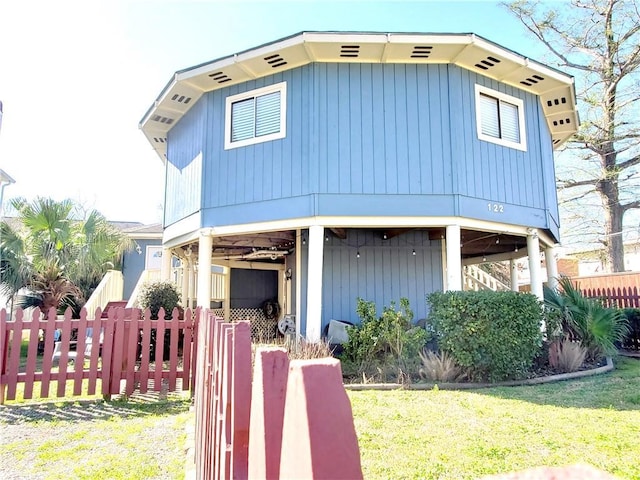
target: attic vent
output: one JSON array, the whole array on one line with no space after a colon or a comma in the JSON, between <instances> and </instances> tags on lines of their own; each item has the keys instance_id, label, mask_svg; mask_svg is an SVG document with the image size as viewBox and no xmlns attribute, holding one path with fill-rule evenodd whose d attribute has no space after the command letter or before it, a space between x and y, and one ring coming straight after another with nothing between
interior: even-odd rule
<instances>
[{"instance_id":1,"label":"attic vent","mask_svg":"<svg viewBox=\"0 0 640 480\"><path fill-rule=\"evenodd\" d=\"M360 49L359 51L360 47L359 45L342 45L341 48L340 53L340 57L355 58L359 57Z\"/></svg>"},{"instance_id":2,"label":"attic vent","mask_svg":"<svg viewBox=\"0 0 640 480\"><path fill-rule=\"evenodd\" d=\"M231 78L224 73L220 71L221 72L217 72L207 75L210 77L218 83L220 84L228 82L232 80Z\"/></svg>"},{"instance_id":3,"label":"attic vent","mask_svg":"<svg viewBox=\"0 0 640 480\"><path fill-rule=\"evenodd\" d=\"M567 101L566 97L562 97L558 99L558 98L552 100L548 100L547 102L547 106L550 107L557 106L561 104L565 104L568 102Z\"/></svg>"},{"instance_id":4,"label":"attic vent","mask_svg":"<svg viewBox=\"0 0 640 480\"><path fill-rule=\"evenodd\" d=\"M287 63L279 54L275 54L265 57L264 56L264 60L273 68L276 68L280 66L286 65Z\"/></svg>"},{"instance_id":5,"label":"attic vent","mask_svg":"<svg viewBox=\"0 0 640 480\"><path fill-rule=\"evenodd\" d=\"M164 137L154 137L153 140L157 143L166 143L166 138Z\"/></svg>"},{"instance_id":6,"label":"attic vent","mask_svg":"<svg viewBox=\"0 0 640 480\"><path fill-rule=\"evenodd\" d=\"M536 74L529 77L522 81L520 81L520 83L527 86L531 86L540 82L544 80L544 77Z\"/></svg>"},{"instance_id":7,"label":"attic vent","mask_svg":"<svg viewBox=\"0 0 640 480\"><path fill-rule=\"evenodd\" d=\"M565 118L567 119L554 120L553 123L554 126L569 124L571 123L571 122L570 118Z\"/></svg>"},{"instance_id":8,"label":"attic vent","mask_svg":"<svg viewBox=\"0 0 640 480\"><path fill-rule=\"evenodd\" d=\"M172 100L177 102L179 103L188 104L192 99L191 97L187 97L183 95L175 94L172 98Z\"/></svg>"},{"instance_id":9,"label":"attic vent","mask_svg":"<svg viewBox=\"0 0 640 480\"><path fill-rule=\"evenodd\" d=\"M156 115L151 119L154 121L169 125L171 125L174 121L175 120L167 117L164 117L160 115Z\"/></svg>"},{"instance_id":10,"label":"attic vent","mask_svg":"<svg viewBox=\"0 0 640 480\"><path fill-rule=\"evenodd\" d=\"M431 46L421 46L417 45L419 46L414 46L412 53L410 57L413 58L429 58L429 57L432 52L433 47Z\"/></svg>"},{"instance_id":11,"label":"attic vent","mask_svg":"<svg viewBox=\"0 0 640 480\"><path fill-rule=\"evenodd\" d=\"M501 60L496 58L492 56L489 56L474 65L477 67L483 70L487 70L492 67L501 62Z\"/></svg>"}]
</instances>

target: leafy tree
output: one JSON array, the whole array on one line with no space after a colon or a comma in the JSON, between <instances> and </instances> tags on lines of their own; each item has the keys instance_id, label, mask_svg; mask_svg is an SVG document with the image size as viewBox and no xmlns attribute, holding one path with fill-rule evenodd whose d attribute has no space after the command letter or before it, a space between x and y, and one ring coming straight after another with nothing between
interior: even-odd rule
<instances>
[{"instance_id":1,"label":"leafy tree","mask_svg":"<svg viewBox=\"0 0 640 480\"><path fill-rule=\"evenodd\" d=\"M624 271L623 220L626 213L640 207L637 192L640 158L640 131L638 127L638 103L640 99L640 15L638 3L633 0L572 0L571 5L530 0L522 0L506 4L533 35L543 43L559 67L576 75L577 96L582 123L578 132L568 144L567 149L573 151L570 167L558 174L558 184L562 195L570 205L580 204L581 218L589 212L584 203L589 198L598 198L604 214L601 220L587 219L585 232L593 234L592 225L604 230L597 240L606 248L605 264L614 272ZM575 155L582 157L583 164L576 169Z\"/></svg>"},{"instance_id":2,"label":"leafy tree","mask_svg":"<svg viewBox=\"0 0 640 480\"><path fill-rule=\"evenodd\" d=\"M130 240L97 211L91 211L83 218L77 218L78 207L70 200L57 201L39 197L30 202L22 198L13 199L10 204L17 213L17 218L4 220L0 224L0 288L5 295L13 296L23 287L29 292L18 300L22 307L35 306L40 308L46 316L51 306L57 309L67 306L82 306L107 270L116 267L121 260L122 254L130 245Z\"/></svg>"}]
</instances>

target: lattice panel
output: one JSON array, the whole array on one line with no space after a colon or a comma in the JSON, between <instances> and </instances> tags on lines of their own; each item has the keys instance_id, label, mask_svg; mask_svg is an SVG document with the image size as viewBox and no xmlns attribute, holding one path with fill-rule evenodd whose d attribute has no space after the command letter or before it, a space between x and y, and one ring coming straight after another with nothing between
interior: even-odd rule
<instances>
[{"instance_id":1,"label":"lattice panel","mask_svg":"<svg viewBox=\"0 0 640 480\"><path fill-rule=\"evenodd\" d=\"M247 308L245 309L231 309L229 321L233 323L240 321L249 321L251 325L251 331L252 341L257 342L262 342L274 340L278 334L277 331L277 320L270 320L265 318L263 311L259 308ZM216 316L224 317L224 309L214 309L213 311Z\"/></svg>"}]
</instances>

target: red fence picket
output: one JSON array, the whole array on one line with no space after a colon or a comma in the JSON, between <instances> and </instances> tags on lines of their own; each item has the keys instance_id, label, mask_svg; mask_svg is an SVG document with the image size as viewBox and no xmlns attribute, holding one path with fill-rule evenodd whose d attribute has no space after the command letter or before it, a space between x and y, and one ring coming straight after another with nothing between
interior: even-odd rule
<instances>
[{"instance_id":1,"label":"red fence picket","mask_svg":"<svg viewBox=\"0 0 640 480\"><path fill-rule=\"evenodd\" d=\"M72 385L72 395L82 395L84 385L92 396L97 391L97 380L101 381L101 393L106 397L123 392L130 396L137 387L144 393L151 387L158 392L166 382L169 392L177 389L177 378L182 379L182 389L192 388L195 350L192 345L199 311L185 310L183 320L176 309L170 319L164 320L164 311L159 312L160 320L151 320L148 309L142 316L139 309L111 308L104 319L100 309L96 310L94 319L89 319L83 308L79 319L71 319L70 309L63 318L56 318L55 308L51 310L46 321L37 309L27 318L21 309L16 310L14 321L9 321L5 310L0 311L0 404L16 398L18 384L24 384L24 399L33 398L35 383L40 382L40 398L65 396L68 384ZM154 329L157 333L155 357L150 360L151 334ZM164 331L169 331L168 360L164 361ZM49 392L53 381L57 383L56 392ZM23 346L23 337L29 341ZM179 341L182 335L182 346Z\"/></svg>"},{"instance_id":2,"label":"red fence picket","mask_svg":"<svg viewBox=\"0 0 640 480\"><path fill-rule=\"evenodd\" d=\"M301 361L289 362L285 352L277 349L266 352L258 349L252 390L250 327L248 322L226 323L209 312L202 312L198 328L198 347L195 398L196 435L195 447L196 479L293 478L363 478L351 407L343 385L339 361L332 359Z\"/></svg>"},{"instance_id":3,"label":"red fence picket","mask_svg":"<svg viewBox=\"0 0 640 480\"><path fill-rule=\"evenodd\" d=\"M589 298L596 298L601 300L605 306L609 307L628 308L640 308L640 297L637 287L618 287L616 288L588 288L582 290L583 295Z\"/></svg>"}]
</instances>

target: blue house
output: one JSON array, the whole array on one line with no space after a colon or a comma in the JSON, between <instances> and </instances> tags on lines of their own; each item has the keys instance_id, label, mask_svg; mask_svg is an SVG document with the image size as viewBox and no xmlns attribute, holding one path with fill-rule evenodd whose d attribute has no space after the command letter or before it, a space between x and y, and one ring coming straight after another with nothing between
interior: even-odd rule
<instances>
[{"instance_id":1,"label":"blue house","mask_svg":"<svg viewBox=\"0 0 640 480\"><path fill-rule=\"evenodd\" d=\"M528 255L532 293L542 296L541 260L543 254L551 277L555 272L554 246L560 240L553 153L578 127L573 78L473 34L434 34L306 32L177 72L141 120L140 127L164 164L166 177L163 247L163 276L169 279L172 256L183 261L179 277L187 304L217 308L228 319L247 318L257 323L285 317L306 338L318 341L330 319L358 322L355 310L357 297L375 301L379 308L407 296L418 319L427 315L426 296L429 292L498 285L476 266L484 262L511 261L513 279L515 259Z\"/></svg>"}]
</instances>

